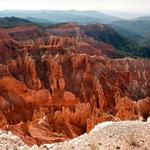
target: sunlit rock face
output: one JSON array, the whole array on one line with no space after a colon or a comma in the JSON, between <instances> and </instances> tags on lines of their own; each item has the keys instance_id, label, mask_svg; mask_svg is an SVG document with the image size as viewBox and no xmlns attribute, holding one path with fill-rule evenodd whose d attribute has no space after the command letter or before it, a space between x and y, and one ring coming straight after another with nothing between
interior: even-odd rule
<instances>
[{"instance_id":1,"label":"sunlit rock face","mask_svg":"<svg viewBox=\"0 0 150 150\"><path fill-rule=\"evenodd\" d=\"M8 47L3 47L3 52L0 51L0 127L6 130L10 130L22 138L28 145L57 142L76 137L86 132L88 132L98 123L106 121L129 120L146 119L150 114L150 103L149 99L150 95L150 61L142 59L133 59L129 58L119 59L111 59L103 55L104 50L108 44L104 43L98 43L95 40L83 37L77 42L75 37L66 34L65 36L59 35L52 35L52 31L48 31L44 39L44 35L38 36L39 32L36 27L22 29L22 28L9 29L7 36L4 38L8 44L7 37L15 43L14 48ZM110 44L108 48L112 48L111 53L116 50ZM16 39L18 34L20 38L26 33L25 37L21 39ZM103 50L99 47L100 44L105 45ZM80 33L76 27L76 33ZM61 33L64 30L56 31ZM34 36L34 40L29 38ZM1 46L5 46L2 41ZM91 54L91 49L93 50Z\"/></svg>"}]
</instances>

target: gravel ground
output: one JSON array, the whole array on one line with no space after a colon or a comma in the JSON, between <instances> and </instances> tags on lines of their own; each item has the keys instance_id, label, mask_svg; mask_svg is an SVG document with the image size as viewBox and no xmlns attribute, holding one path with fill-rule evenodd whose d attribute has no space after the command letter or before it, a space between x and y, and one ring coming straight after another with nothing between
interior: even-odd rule
<instances>
[{"instance_id":1,"label":"gravel ground","mask_svg":"<svg viewBox=\"0 0 150 150\"><path fill-rule=\"evenodd\" d=\"M30 147L26 146L18 136L14 135L9 131L8 132L6 131L0 131L0 150L28 150L29 148Z\"/></svg>"},{"instance_id":2,"label":"gravel ground","mask_svg":"<svg viewBox=\"0 0 150 150\"><path fill-rule=\"evenodd\" d=\"M85 134L79 137L72 140L57 144L46 145L40 146L40 150L72 150L150 150L150 123L146 122L138 121L127 121L123 122L105 122L98 125L88 134Z\"/></svg>"},{"instance_id":3,"label":"gravel ground","mask_svg":"<svg viewBox=\"0 0 150 150\"><path fill-rule=\"evenodd\" d=\"M97 125L89 134L85 134L72 140L59 143L49 144L45 144L39 147L36 145L32 146L34 147L29 147L22 142L20 138L14 135L10 132L2 131L0 131L0 150L150 150L150 122L134 121L125 121L123 122L105 122Z\"/></svg>"}]
</instances>

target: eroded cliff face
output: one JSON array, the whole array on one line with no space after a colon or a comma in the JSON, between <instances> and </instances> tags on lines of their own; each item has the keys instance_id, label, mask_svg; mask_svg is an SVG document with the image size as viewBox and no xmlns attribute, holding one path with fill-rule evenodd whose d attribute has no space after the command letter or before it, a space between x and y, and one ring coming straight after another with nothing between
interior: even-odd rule
<instances>
[{"instance_id":1,"label":"eroded cliff face","mask_svg":"<svg viewBox=\"0 0 150 150\"><path fill-rule=\"evenodd\" d=\"M80 26L76 24L67 24L61 26L48 28L46 29L41 29L35 26L22 26L16 27L9 29L6 30L7 33L12 36L14 40L15 40L21 45L27 49L29 49L35 51L38 49L51 51L51 54L62 53L65 51L75 52L80 54L99 55L104 55L115 58L120 56L116 52L116 48L109 43L101 41L99 41L91 36L89 35L88 37L87 31L92 32L94 32L98 30L103 30L103 26L96 26L96 27L91 25L91 27L85 26ZM103 32L107 32L111 34L112 31L110 32L108 27L105 27L105 30L101 33L104 34Z\"/></svg>"},{"instance_id":2,"label":"eroded cliff face","mask_svg":"<svg viewBox=\"0 0 150 150\"><path fill-rule=\"evenodd\" d=\"M0 53L3 53L1 51L10 49L14 50L16 48L20 48L21 47L18 42L13 39L6 31L5 29L0 29Z\"/></svg>"},{"instance_id":3,"label":"eroded cliff face","mask_svg":"<svg viewBox=\"0 0 150 150\"><path fill-rule=\"evenodd\" d=\"M7 130L10 130L21 137L27 144L31 145L35 143L39 144L56 142L65 140L69 138L73 138L91 130L96 124L107 120L125 120L146 119L150 114L150 102L149 98L150 88L150 64L149 60L123 59L117 59L113 60L98 56L91 56L86 54L64 53L65 54L50 55L51 51L42 51L40 54L39 51L21 50L23 51L15 51L16 55L14 58L10 55L8 60L3 61L3 64L0 65L0 98L1 102L0 107L1 111L0 116L1 127Z\"/></svg>"},{"instance_id":4,"label":"eroded cliff face","mask_svg":"<svg viewBox=\"0 0 150 150\"><path fill-rule=\"evenodd\" d=\"M28 145L57 142L76 137L86 132L88 132L98 123L111 120L115 121L120 120L131 120L146 119L150 114L150 60L125 58L123 59L110 59L109 56L115 56L116 49L113 46L106 43L96 41L95 39L87 37L83 32L83 29L76 25L72 24L59 28L47 29L46 33L41 31L36 27L31 26L25 27L18 27L6 30L2 29L0 31L0 117L0 127L6 130L10 130L22 138ZM87 25L86 31L91 28ZM101 30L104 28L101 25Z\"/></svg>"}]
</instances>

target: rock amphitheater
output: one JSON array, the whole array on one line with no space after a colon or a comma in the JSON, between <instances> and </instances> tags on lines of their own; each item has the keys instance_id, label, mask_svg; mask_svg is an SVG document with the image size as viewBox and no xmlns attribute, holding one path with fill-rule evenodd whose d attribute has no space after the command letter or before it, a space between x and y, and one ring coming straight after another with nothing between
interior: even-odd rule
<instances>
[{"instance_id":1,"label":"rock amphitheater","mask_svg":"<svg viewBox=\"0 0 150 150\"><path fill-rule=\"evenodd\" d=\"M113 150L117 149L126 150L134 149L145 150L149 150L150 128L148 122L145 122L150 115L150 59L120 58L116 53L116 48L109 44L103 42L99 42L94 39L84 34L94 27L85 27L85 28L75 25L69 25L59 28L50 28L41 33L37 26L24 26L7 29L0 29L0 121L0 149L18 150L35 150L58 149L68 150L72 149L81 150L98 150ZM100 25L99 30L103 30L103 28ZM115 35L115 32L110 32ZM108 27L106 26L106 32ZM110 56L115 58L114 60Z\"/></svg>"}]
</instances>

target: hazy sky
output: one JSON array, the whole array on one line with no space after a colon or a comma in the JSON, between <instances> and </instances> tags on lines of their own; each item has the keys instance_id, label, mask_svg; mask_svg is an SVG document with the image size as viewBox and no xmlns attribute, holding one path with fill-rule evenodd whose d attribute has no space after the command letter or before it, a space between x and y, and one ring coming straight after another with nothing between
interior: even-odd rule
<instances>
[{"instance_id":1,"label":"hazy sky","mask_svg":"<svg viewBox=\"0 0 150 150\"><path fill-rule=\"evenodd\" d=\"M13 10L15 9L34 10L44 9L55 10L68 10L72 9L85 10L108 10L119 11L138 12L150 12L150 0L0 0L0 10L13 9Z\"/></svg>"}]
</instances>

